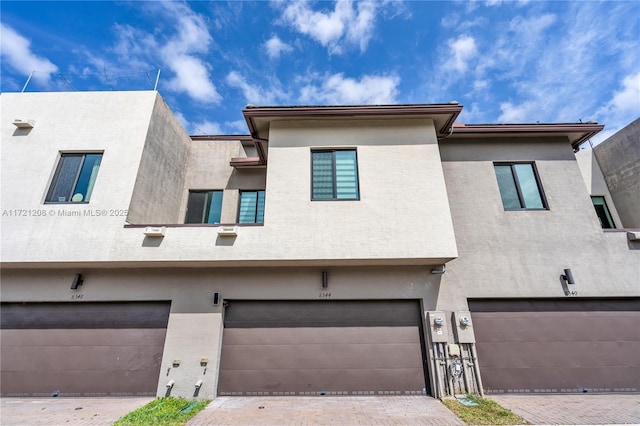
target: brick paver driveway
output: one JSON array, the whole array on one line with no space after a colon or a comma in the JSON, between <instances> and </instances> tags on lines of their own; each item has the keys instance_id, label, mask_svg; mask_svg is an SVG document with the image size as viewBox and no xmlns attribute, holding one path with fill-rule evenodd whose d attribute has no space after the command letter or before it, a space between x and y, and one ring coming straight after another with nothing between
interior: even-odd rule
<instances>
[{"instance_id":1,"label":"brick paver driveway","mask_svg":"<svg viewBox=\"0 0 640 426\"><path fill-rule=\"evenodd\" d=\"M206 408L190 421L186 426L225 425L401 425L465 425L437 400L426 396L394 396L372 397L361 396L323 397L218 397Z\"/></svg>"},{"instance_id":2,"label":"brick paver driveway","mask_svg":"<svg viewBox=\"0 0 640 426\"><path fill-rule=\"evenodd\" d=\"M585 424L640 424L640 394L584 394L582 395L493 395L489 396L501 405L519 415L532 424L561 424L566 425Z\"/></svg>"}]
</instances>

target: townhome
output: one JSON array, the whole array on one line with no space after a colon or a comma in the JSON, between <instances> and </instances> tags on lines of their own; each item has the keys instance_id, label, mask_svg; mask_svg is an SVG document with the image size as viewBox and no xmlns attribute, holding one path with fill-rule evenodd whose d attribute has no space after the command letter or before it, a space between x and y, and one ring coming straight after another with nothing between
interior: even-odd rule
<instances>
[{"instance_id":1,"label":"townhome","mask_svg":"<svg viewBox=\"0 0 640 426\"><path fill-rule=\"evenodd\" d=\"M619 213L598 167L596 194L585 183L574 150L604 127L593 123L486 125L466 125L455 122L463 107L457 103L359 106L246 106L247 135L189 136L156 91L113 92L2 93L2 185L1 392L3 396L49 396L166 395L209 399L219 395L445 395L464 392L529 392L638 391L639 384L640 231L603 226L599 197L606 198L608 215L618 224Z\"/></svg>"}]
</instances>

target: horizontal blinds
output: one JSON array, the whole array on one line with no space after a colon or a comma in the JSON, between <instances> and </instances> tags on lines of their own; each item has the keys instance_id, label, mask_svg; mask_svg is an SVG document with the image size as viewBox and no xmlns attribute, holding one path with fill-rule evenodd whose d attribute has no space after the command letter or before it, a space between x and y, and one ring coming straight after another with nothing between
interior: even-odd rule
<instances>
[{"instance_id":1,"label":"horizontal blinds","mask_svg":"<svg viewBox=\"0 0 640 426\"><path fill-rule=\"evenodd\" d=\"M238 223L264 223L265 192L264 191L241 191L240 209Z\"/></svg>"},{"instance_id":2,"label":"horizontal blinds","mask_svg":"<svg viewBox=\"0 0 640 426\"><path fill-rule=\"evenodd\" d=\"M256 217L257 193L256 191L245 191L241 193L240 207L239 218L238 223L255 223Z\"/></svg>"},{"instance_id":3,"label":"horizontal blinds","mask_svg":"<svg viewBox=\"0 0 640 426\"><path fill-rule=\"evenodd\" d=\"M330 199L334 198L334 187L333 164L333 152L321 152L312 152L312 199Z\"/></svg>"},{"instance_id":4,"label":"horizontal blinds","mask_svg":"<svg viewBox=\"0 0 640 426\"><path fill-rule=\"evenodd\" d=\"M351 150L347 151L336 151L335 155L336 191L336 198L343 199L358 199L358 185L356 159L356 152Z\"/></svg>"}]
</instances>

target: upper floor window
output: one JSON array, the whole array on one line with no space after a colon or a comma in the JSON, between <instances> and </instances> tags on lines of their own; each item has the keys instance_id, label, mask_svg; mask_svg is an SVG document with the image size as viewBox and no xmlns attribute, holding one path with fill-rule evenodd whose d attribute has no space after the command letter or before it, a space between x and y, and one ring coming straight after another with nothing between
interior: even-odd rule
<instances>
[{"instance_id":1,"label":"upper floor window","mask_svg":"<svg viewBox=\"0 0 640 426\"><path fill-rule=\"evenodd\" d=\"M541 209L546 209L546 205L536 171L533 163L495 163L494 167L504 208L508 210Z\"/></svg>"},{"instance_id":2,"label":"upper floor window","mask_svg":"<svg viewBox=\"0 0 640 426\"><path fill-rule=\"evenodd\" d=\"M264 218L265 196L265 191L261 190L257 191L240 191L240 203L238 219L238 223L264 223Z\"/></svg>"},{"instance_id":3,"label":"upper floor window","mask_svg":"<svg viewBox=\"0 0 640 426\"><path fill-rule=\"evenodd\" d=\"M223 192L221 189L216 191L190 191L187 206L187 211L185 221L185 223L200 223L219 224L221 219L221 215Z\"/></svg>"},{"instance_id":4,"label":"upper floor window","mask_svg":"<svg viewBox=\"0 0 640 426\"><path fill-rule=\"evenodd\" d=\"M101 153L82 154L75 153L73 154L62 154L46 197L45 202L50 203L85 203L89 202L97 176L102 157Z\"/></svg>"},{"instance_id":5,"label":"upper floor window","mask_svg":"<svg viewBox=\"0 0 640 426\"><path fill-rule=\"evenodd\" d=\"M591 196L594 207L602 228L606 229L615 228L614 222L612 218L604 197L602 196Z\"/></svg>"},{"instance_id":6,"label":"upper floor window","mask_svg":"<svg viewBox=\"0 0 640 426\"><path fill-rule=\"evenodd\" d=\"M312 200L359 200L359 189L356 150L316 150L311 152L312 168Z\"/></svg>"}]
</instances>

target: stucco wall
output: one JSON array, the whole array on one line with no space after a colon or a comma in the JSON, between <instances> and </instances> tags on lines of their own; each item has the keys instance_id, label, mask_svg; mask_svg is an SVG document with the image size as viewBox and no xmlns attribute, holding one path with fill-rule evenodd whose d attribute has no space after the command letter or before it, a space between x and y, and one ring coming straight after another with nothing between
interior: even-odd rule
<instances>
[{"instance_id":1,"label":"stucco wall","mask_svg":"<svg viewBox=\"0 0 640 426\"><path fill-rule=\"evenodd\" d=\"M130 223L178 223L183 196L183 189L191 142L190 138L161 97L157 94L135 183L127 218Z\"/></svg>"},{"instance_id":2,"label":"stucco wall","mask_svg":"<svg viewBox=\"0 0 640 426\"><path fill-rule=\"evenodd\" d=\"M1 159L2 195L2 258L3 262L84 259L107 259L116 230L124 226L157 92L138 92L3 93L0 97L3 119L0 124L2 145ZM90 202L86 204L45 204L44 200L57 165L61 152L104 152ZM16 129L12 122L15 118L35 121L34 127L27 131Z\"/></svg>"},{"instance_id":3,"label":"stucco wall","mask_svg":"<svg viewBox=\"0 0 640 426\"><path fill-rule=\"evenodd\" d=\"M594 147L593 151L601 169L621 220L622 227L629 228L640 228L640 119L637 119L602 143Z\"/></svg>"},{"instance_id":4,"label":"stucco wall","mask_svg":"<svg viewBox=\"0 0 640 426\"><path fill-rule=\"evenodd\" d=\"M560 140L529 140L526 144L495 141L464 141L448 140L441 144L443 164L460 257L449 264L441 287L447 291L457 291L464 297L472 298L493 297L565 297L565 288L560 277L564 268L571 268L577 284L569 287L580 297L615 296L637 296L640 279L640 251L626 240L626 234L621 232L605 233L600 227L575 158L568 143ZM549 209L541 211L504 211L493 166L493 161L535 161Z\"/></svg>"}]
</instances>

